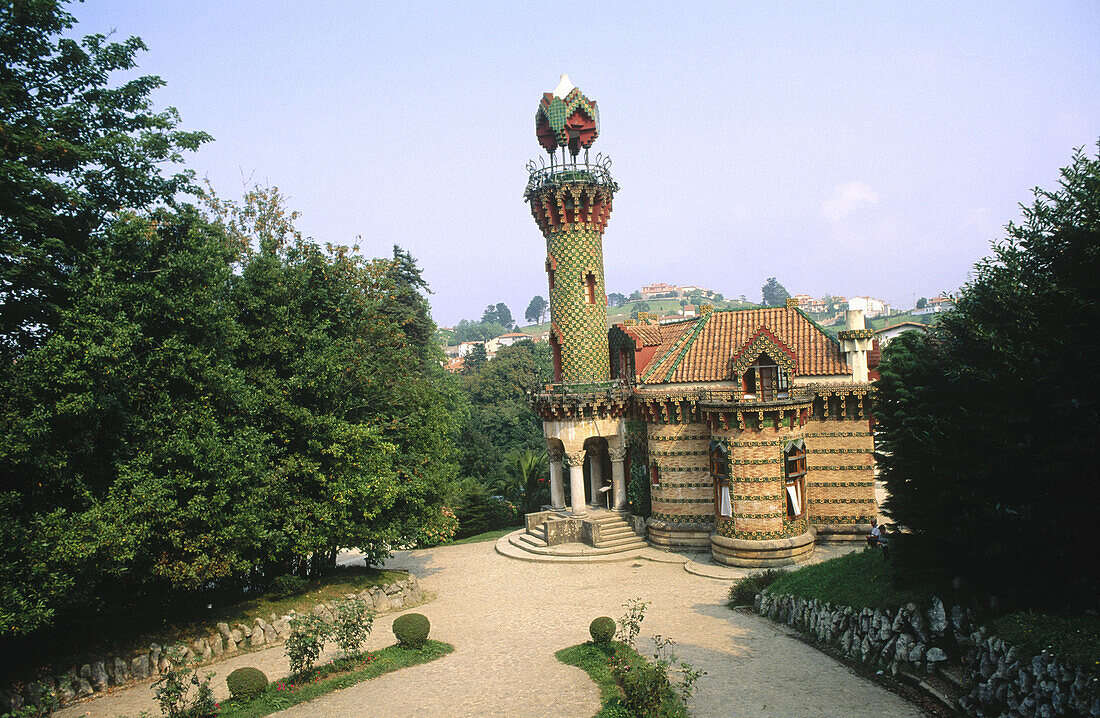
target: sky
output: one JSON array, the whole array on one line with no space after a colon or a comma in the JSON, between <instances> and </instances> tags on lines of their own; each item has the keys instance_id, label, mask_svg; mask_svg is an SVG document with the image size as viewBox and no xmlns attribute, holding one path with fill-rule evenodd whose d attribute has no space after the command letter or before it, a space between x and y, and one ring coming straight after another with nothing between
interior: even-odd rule
<instances>
[{"instance_id":1,"label":"sky","mask_svg":"<svg viewBox=\"0 0 1100 718\"><path fill-rule=\"evenodd\" d=\"M763 283L774 275L792 294L874 296L900 308L960 286L1038 187L1053 189L1077 146L1096 157L1100 128L1100 2L565 2L296 2L237 0L88 0L71 8L80 34L115 31L115 37L141 36L149 49L138 57L140 74L158 74L167 84L153 95L156 105L177 107L185 129L205 130L216 139L186 160L222 197L239 197L251 182L278 187L301 216L297 226L316 241L359 245L367 256L388 256L396 243L416 257L430 286L433 316L441 326L479 317L487 305L505 301L518 321L534 295L547 296L544 242L523 199L527 161L540 154L533 119L541 95L554 89L562 72L600 107L601 132L591 151L609 155L619 190L604 238L606 288L624 294L654 282L695 285L759 302Z\"/></svg>"}]
</instances>

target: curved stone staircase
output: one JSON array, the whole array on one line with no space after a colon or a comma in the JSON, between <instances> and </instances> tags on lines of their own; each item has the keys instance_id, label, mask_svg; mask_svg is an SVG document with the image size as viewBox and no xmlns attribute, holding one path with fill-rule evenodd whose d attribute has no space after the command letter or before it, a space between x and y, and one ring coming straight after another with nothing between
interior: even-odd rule
<instances>
[{"instance_id":1,"label":"curved stone staircase","mask_svg":"<svg viewBox=\"0 0 1100 718\"><path fill-rule=\"evenodd\" d=\"M606 555L645 548L647 544L644 537L636 532L622 513L601 509L590 508L586 517L574 518L563 512L548 512L548 521L543 521L524 531L509 535L508 540L511 545L529 553L547 556L587 556ZM560 523L570 524L571 531L551 531L550 527Z\"/></svg>"}]
</instances>

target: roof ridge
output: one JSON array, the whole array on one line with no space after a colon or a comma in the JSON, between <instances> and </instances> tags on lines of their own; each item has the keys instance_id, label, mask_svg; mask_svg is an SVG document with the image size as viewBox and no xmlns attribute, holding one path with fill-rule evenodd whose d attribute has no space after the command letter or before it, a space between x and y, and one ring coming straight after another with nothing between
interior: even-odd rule
<instances>
[{"instance_id":1,"label":"roof ridge","mask_svg":"<svg viewBox=\"0 0 1100 718\"><path fill-rule=\"evenodd\" d=\"M670 376L675 373L685 356L692 346L704 327L708 322L713 313L709 313L704 315L691 332L685 332L686 340L678 356L670 368L665 374L664 379L667 381Z\"/></svg>"},{"instance_id":2,"label":"roof ridge","mask_svg":"<svg viewBox=\"0 0 1100 718\"><path fill-rule=\"evenodd\" d=\"M665 353L659 357L655 357L651 361L647 371L641 376L641 380L644 384L649 380L666 358L672 355L691 332L685 331L673 343ZM698 322L705 318L705 314L704 317L698 317L691 320Z\"/></svg>"},{"instance_id":3,"label":"roof ridge","mask_svg":"<svg viewBox=\"0 0 1100 718\"><path fill-rule=\"evenodd\" d=\"M812 318L807 315L800 307L795 307L794 310L813 325L816 329L830 341L834 343L838 348L841 346L839 340L831 335L819 324Z\"/></svg>"}]
</instances>

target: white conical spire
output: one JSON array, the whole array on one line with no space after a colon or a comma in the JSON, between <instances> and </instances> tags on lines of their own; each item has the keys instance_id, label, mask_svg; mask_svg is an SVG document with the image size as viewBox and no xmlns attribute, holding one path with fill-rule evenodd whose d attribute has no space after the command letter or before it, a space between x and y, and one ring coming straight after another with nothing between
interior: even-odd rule
<instances>
[{"instance_id":1,"label":"white conical spire","mask_svg":"<svg viewBox=\"0 0 1100 718\"><path fill-rule=\"evenodd\" d=\"M565 99L569 92L576 88L571 82L567 74L562 74L558 85L553 92L554 96L561 99Z\"/></svg>"}]
</instances>

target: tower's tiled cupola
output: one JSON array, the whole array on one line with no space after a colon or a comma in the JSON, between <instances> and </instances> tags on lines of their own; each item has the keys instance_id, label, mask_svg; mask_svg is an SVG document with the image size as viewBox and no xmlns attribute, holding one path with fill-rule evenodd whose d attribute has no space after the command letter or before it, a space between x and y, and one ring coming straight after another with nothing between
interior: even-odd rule
<instances>
[{"instance_id":1,"label":"tower's tiled cupola","mask_svg":"<svg viewBox=\"0 0 1100 718\"><path fill-rule=\"evenodd\" d=\"M588 98L563 75L554 92L544 94L536 113L536 135L549 160L529 165L530 177L524 196L547 243L545 267L548 278L551 323L550 340L553 353L556 383L579 384L609 381L610 377L606 315L606 295L602 249L602 236L611 212L613 195L618 188L609 172L610 160L599 156L592 163L588 151L599 133L599 118L596 102Z\"/></svg>"}]
</instances>

